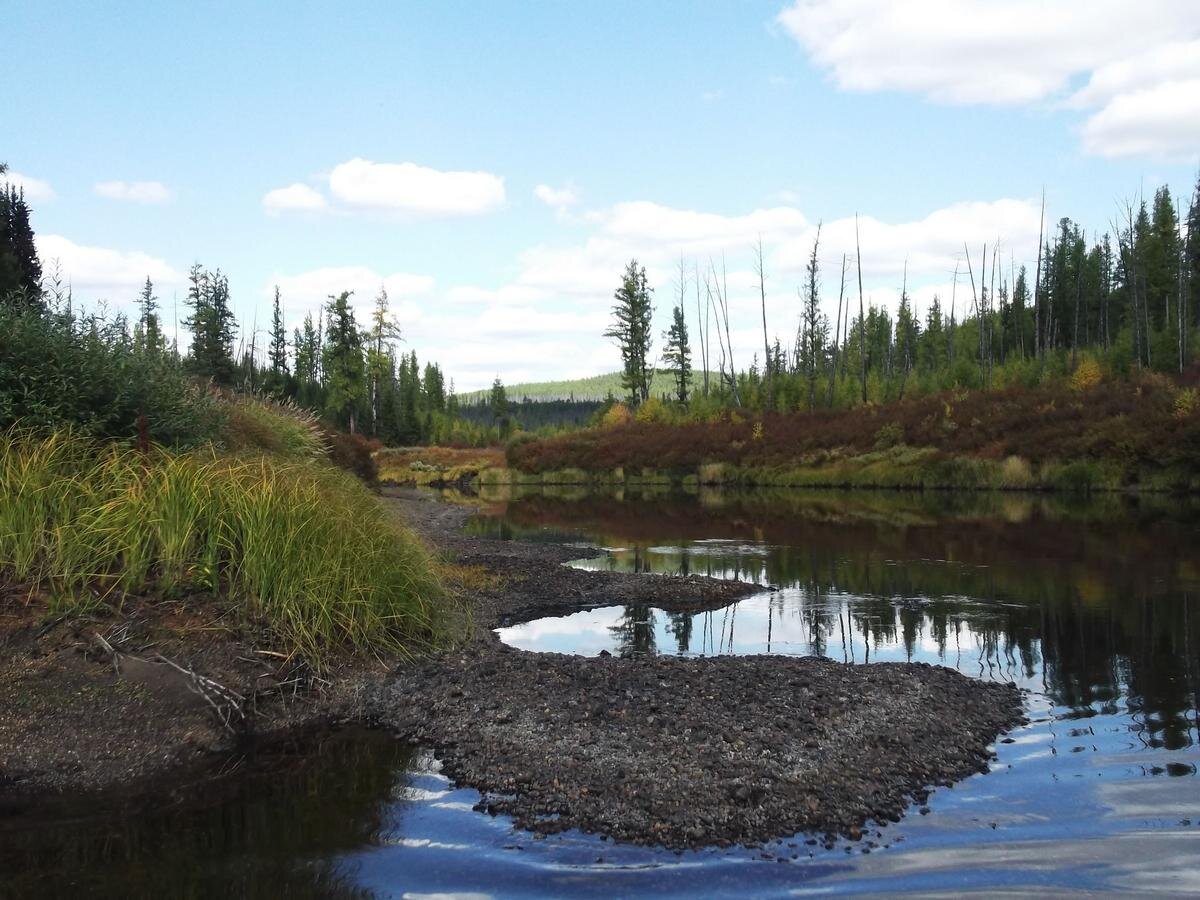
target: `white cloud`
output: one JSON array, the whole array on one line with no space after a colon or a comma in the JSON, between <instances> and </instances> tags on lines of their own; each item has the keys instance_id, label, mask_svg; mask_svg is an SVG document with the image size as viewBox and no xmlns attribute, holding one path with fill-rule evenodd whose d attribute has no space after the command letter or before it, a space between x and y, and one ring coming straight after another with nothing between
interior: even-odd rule
<instances>
[{"instance_id":1,"label":"white cloud","mask_svg":"<svg viewBox=\"0 0 1200 900\"><path fill-rule=\"evenodd\" d=\"M661 245L686 253L709 252L753 244L761 235L765 243L804 231L809 223L802 213L790 206L755 210L749 214L732 216L671 208L647 201L635 201L617 204L597 217L605 234L624 240Z\"/></svg>"},{"instance_id":2,"label":"white cloud","mask_svg":"<svg viewBox=\"0 0 1200 900\"><path fill-rule=\"evenodd\" d=\"M412 299L427 294L434 288L434 279L430 276L397 272L385 275L365 266L346 266L342 267L326 267L292 275L278 275L263 287L263 297L272 298L275 285L280 288L282 305L288 313L300 314L320 308L327 302L329 297L345 291L352 291L351 304L360 323L364 324L382 285L387 290L393 315L403 323L415 321L423 316L421 308Z\"/></svg>"},{"instance_id":3,"label":"white cloud","mask_svg":"<svg viewBox=\"0 0 1200 900\"><path fill-rule=\"evenodd\" d=\"M534 189L533 194L536 199L556 210L564 210L577 202L578 198L576 191L570 185L559 188L544 184L539 184Z\"/></svg>"},{"instance_id":4,"label":"white cloud","mask_svg":"<svg viewBox=\"0 0 1200 900\"><path fill-rule=\"evenodd\" d=\"M1155 156L1182 159L1195 158L1200 151L1200 77L1186 81L1170 81L1146 89L1120 94L1087 121L1083 129L1084 147L1090 152L1106 156Z\"/></svg>"},{"instance_id":5,"label":"white cloud","mask_svg":"<svg viewBox=\"0 0 1200 900\"><path fill-rule=\"evenodd\" d=\"M1057 0L1009 0L1003 4L987 0L795 0L776 17L779 24L842 89L858 91L898 90L922 94L937 102L968 104L1019 104L1063 98L1079 78L1089 78L1088 86L1071 97L1073 106L1098 109L1084 126L1085 149L1108 155L1184 155L1195 148L1195 118L1186 93L1200 63L1196 39L1200 37L1200 21L1193 0ZM1149 114L1141 118L1147 129L1144 137L1131 141L1129 132L1140 122L1135 107L1140 103L1152 104ZM1163 104L1180 98L1185 102L1173 124L1164 121Z\"/></svg>"},{"instance_id":6,"label":"white cloud","mask_svg":"<svg viewBox=\"0 0 1200 900\"><path fill-rule=\"evenodd\" d=\"M302 183L295 183L286 187L272 190L265 195L262 202L265 210L269 213L275 215L285 211L319 211L324 209L327 205L325 197L315 189Z\"/></svg>"},{"instance_id":7,"label":"white cloud","mask_svg":"<svg viewBox=\"0 0 1200 900\"><path fill-rule=\"evenodd\" d=\"M333 198L348 207L357 209L386 210L423 215L444 216L468 216L489 212L502 206L505 200L504 179L489 172L477 171L442 171L417 165L413 163L378 163L358 158L337 165L329 176L329 187Z\"/></svg>"},{"instance_id":8,"label":"white cloud","mask_svg":"<svg viewBox=\"0 0 1200 900\"><path fill-rule=\"evenodd\" d=\"M168 202L175 196L166 185L156 181L142 181L130 182L114 180L112 181L99 182L94 185L94 191L97 195L105 198L144 204L160 204Z\"/></svg>"},{"instance_id":9,"label":"white cloud","mask_svg":"<svg viewBox=\"0 0 1200 900\"><path fill-rule=\"evenodd\" d=\"M25 199L31 203L52 200L57 195L48 182L10 170L0 176L0 184L8 183L24 192Z\"/></svg>"},{"instance_id":10,"label":"white cloud","mask_svg":"<svg viewBox=\"0 0 1200 900\"><path fill-rule=\"evenodd\" d=\"M120 300L133 297L142 287L146 278L150 279L161 289L182 283L184 276L165 261L140 251L125 251L77 244L62 235L40 234L35 237L38 254L47 270L56 259L60 266L63 279L71 284L74 294L81 300L111 299Z\"/></svg>"},{"instance_id":11,"label":"white cloud","mask_svg":"<svg viewBox=\"0 0 1200 900\"><path fill-rule=\"evenodd\" d=\"M1036 253L1040 210L1038 201L1003 199L989 202L964 202L933 211L918 221L887 223L869 216L860 216L858 222L864 275L868 277L896 279L902 276L906 263L911 278L947 277L963 254L964 242L975 258L986 242L990 250L998 241L1006 258L1010 250L1019 260ZM821 232L821 253L827 275L835 259L840 272L840 259L843 253L849 256L852 269L856 264L855 221L852 216L824 223ZM775 257L775 265L784 271L801 273L808 258L815 233L814 228L799 238L782 244Z\"/></svg>"}]
</instances>

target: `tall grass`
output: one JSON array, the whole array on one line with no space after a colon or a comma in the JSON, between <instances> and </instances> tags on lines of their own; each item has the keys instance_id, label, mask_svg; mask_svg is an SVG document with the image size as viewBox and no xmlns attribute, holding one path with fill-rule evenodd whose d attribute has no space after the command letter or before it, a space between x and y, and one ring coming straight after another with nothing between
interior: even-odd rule
<instances>
[{"instance_id":1,"label":"tall grass","mask_svg":"<svg viewBox=\"0 0 1200 900\"><path fill-rule=\"evenodd\" d=\"M198 603L215 598L242 622L263 624L285 645L315 659L334 647L374 653L401 652L437 639L443 590L436 566L425 548L355 478L322 462L257 455L219 455L211 448L178 454L156 449L146 453L93 441L64 430L47 435L11 429L0 436L0 573L48 591L57 605L68 608L99 600L119 607L125 592L160 593Z\"/></svg>"}]
</instances>

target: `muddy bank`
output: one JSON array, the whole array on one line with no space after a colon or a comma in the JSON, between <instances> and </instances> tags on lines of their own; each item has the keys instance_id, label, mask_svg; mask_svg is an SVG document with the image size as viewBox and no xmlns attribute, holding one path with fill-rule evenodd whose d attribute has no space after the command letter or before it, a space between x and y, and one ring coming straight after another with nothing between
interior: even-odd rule
<instances>
[{"instance_id":1,"label":"muddy bank","mask_svg":"<svg viewBox=\"0 0 1200 900\"><path fill-rule=\"evenodd\" d=\"M160 790L162 773L198 773L227 753L260 739L361 716L362 685L383 671L381 666L344 665L318 676L302 662L269 650L270 643L222 621L212 609L191 609L183 604L127 598L121 612L59 618L48 612L47 599L13 587L0 595L0 813L10 815L85 791L98 797Z\"/></svg>"},{"instance_id":2,"label":"muddy bank","mask_svg":"<svg viewBox=\"0 0 1200 900\"><path fill-rule=\"evenodd\" d=\"M486 810L513 815L518 825L540 833L579 828L626 841L678 848L767 841L803 831L859 838L866 820L896 821L911 800L923 801L929 789L986 769L992 739L1020 719L1019 693L1011 686L975 682L946 668L901 664L847 665L817 658L747 657L617 659L534 654L503 648L445 660L444 664L401 673L381 699L389 726L436 750L447 774L484 792Z\"/></svg>"},{"instance_id":3,"label":"muddy bank","mask_svg":"<svg viewBox=\"0 0 1200 900\"><path fill-rule=\"evenodd\" d=\"M386 490L386 499L406 522L460 566L481 568L491 578L471 586L467 600L476 626L475 638L489 645L497 642L489 630L549 615L560 615L614 605L647 604L670 612L691 613L722 608L737 599L762 591L761 587L750 583L697 576L684 577L585 571L562 566L564 562L603 555L601 550L550 543L496 540L464 534L463 525L477 510L437 501L432 494L402 489Z\"/></svg>"},{"instance_id":4,"label":"muddy bank","mask_svg":"<svg viewBox=\"0 0 1200 900\"><path fill-rule=\"evenodd\" d=\"M368 702L373 715L400 734L434 749L451 777L484 793L486 810L513 815L518 825L540 833L579 828L625 841L678 848L767 841L800 832L859 838L866 822L896 820L911 802L923 802L929 789L986 769L991 741L1021 720L1021 699L1015 687L975 681L945 668L916 664L847 665L823 659L771 656L696 658L590 658L521 652L500 644L489 628L549 613L642 601L670 611L720 607L758 588L704 578L682 579L574 571L554 563L584 555L579 548L470 538L459 530L469 512L406 493L392 499L408 520L460 561L502 576L499 583L477 593L478 635L466 649L400 672Z\"/></svg>"}]
</instances>

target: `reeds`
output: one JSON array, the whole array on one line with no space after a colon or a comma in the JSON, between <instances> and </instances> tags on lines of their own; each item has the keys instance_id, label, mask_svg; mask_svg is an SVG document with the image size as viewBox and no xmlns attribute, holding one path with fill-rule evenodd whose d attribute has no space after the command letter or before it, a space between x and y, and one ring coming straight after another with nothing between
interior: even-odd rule
<instances>
[{"instance_id":1,"label":"reeds","mask_svg":"<svg viewBox=\"0 0 1200 900\"><path fill-rule=\"evenodd\" d=\"M156 449L146 453L84 439L66 430L46 435L12 429L0 434L0 570L11 578L48 591L56 605L68 609L97 602L119 605L125 593L154 593L200 603L214 599L241 621L265 625L286 646L315 659L336 646L369 653L402 652L437 639L444 589L429 552L357 480L321 461L258 455L223 455L208 449L178 454Z\"/></svg>"}]
</instances>

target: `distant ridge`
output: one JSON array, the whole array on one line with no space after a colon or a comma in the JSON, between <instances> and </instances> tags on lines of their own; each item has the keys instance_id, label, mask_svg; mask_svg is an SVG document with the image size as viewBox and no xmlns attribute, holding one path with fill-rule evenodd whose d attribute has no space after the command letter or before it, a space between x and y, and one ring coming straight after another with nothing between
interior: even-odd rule
<instances>
[{"instance_id":1,"label":"distant ridge","mask_svg":"<svg viewBox=\"0 0 1200 900\"><path fill-rule=\"evenodd\" d=\"M509 400L515 402L525 399L540 401L569 400L584 401L603 401L610 393L619 398L624 395L620 373L613 372L573 380L524 383L505 385L506 394ZM653 379L651 392L654 397L673 393L673 384L671 374L659 371ZM478 403L490 397L490 388L459 395L463 403Z\"/></svg>"}]
</instances>

